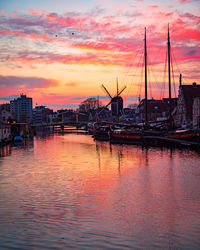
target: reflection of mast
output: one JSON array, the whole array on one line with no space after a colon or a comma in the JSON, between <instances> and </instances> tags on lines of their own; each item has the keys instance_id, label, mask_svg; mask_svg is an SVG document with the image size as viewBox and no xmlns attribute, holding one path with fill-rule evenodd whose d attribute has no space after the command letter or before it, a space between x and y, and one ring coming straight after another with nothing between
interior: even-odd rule
<instances>
[{"instance_id":1,"label":"reflection of mast","mask_svg":"<svg viewBox=\"0 0 200 250\"><path fill-rule=\"evenodd\" d=\"M142 148L143 153L145 153L145 157L144 155L145 161L145 166L148 167L149 163L148 149L148 147L143 147L145 148Z\"/></svg>"},{"instance_id":2,"label":"reflection of mast","mask_svg":"<svg viewBox=\"0 0 200 250\"><path fill-rule=\"evenodd\" d=\"M121 160L123 157L122 148L120 147L118 151L118 173L120 176L121 172Z\"/></svg>"},{"instance_id":3,"label":"reflection of mast","mask_svg":"<svg viewBox=\"0 0 200 250\"><path fill-rule=\"evenodd\" d=\"M101 168L101 164L100 155L100 149L98 144L96 144L96 149L98 160L99 170Z\"/></svg>"},{"instance_id":4,"label":"reflection of mast","mask_svg":"<svg viewBox=\"0 0 200 250\"><path fill-rule=\"evenodd\" d=\"M145 65L145 127L147 127L148 123L148 116L147 101L147 53L146 38L146 26L145 29L145 34L144 45L144 49Z\"/></svg>"},{"instance_id":5,"label":"reflection of mast","mask_svg":"<svg viewBox=\"0 0 200 250\"><path fill-rule=\"evenodd\" d=\"M122 157L121 151L118 151L118 172L120 176L120 174L121 160L121 155Z\"/></svg>"}]
</instances>

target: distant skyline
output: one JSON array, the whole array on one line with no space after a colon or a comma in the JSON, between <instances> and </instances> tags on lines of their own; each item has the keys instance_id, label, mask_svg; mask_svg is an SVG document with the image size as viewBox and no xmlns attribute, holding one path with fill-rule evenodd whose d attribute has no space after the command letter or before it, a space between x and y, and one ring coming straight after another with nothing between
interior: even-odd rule
<instances>
[{"instance_id":1,"label":"distant skyline","mask_svg":"<svg viewBox=\"0 0 200 250\"><path fill-rule=\"evenodd\" d=\"M144 31L145 26L147 30L147 45L149 72L148 76L149 82L148 96L156 98L168 97L166 67L165 63L167 40L167 28L169 22L174 76L172 90L172 97L178 94L179 74L183 74L183 84L191 84L195 81L200 85L200 74L199 70L200 58L200 2L195 0L153 1L138 0L134 1L126 0L107 1L103 0L77 0L73 1L63 0L17 0L0 1L0 103L5 103L17 95L24 93L28 96L33 98L34 104L45 105L55 110L62 108L76 108L85 98L99 96L105 104L106 96L100 85L104 84L112 95L116 95L116 79L118 78L119 86L127 85L127 89L123 92L122 96L127 105L137 101L139 95L144 97L144 83L142 67L143 63Z\"/></svg>"}]
</instances>

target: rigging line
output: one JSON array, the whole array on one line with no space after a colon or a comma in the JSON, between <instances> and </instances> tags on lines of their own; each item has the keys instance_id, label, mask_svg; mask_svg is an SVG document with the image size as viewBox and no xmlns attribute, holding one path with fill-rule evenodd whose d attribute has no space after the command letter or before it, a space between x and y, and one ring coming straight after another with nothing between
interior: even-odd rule
<instances>
[{"instance_id":1,"label":"rigging line","mask_svg":"<svg viewBox=\"0 0 200 250\"><path fill-rule=\"evenodd\" d=\"M153 50L155 49L151 50L151 54L155 55L152 57L151 58L153 62L155 58L160 57L161 53L160 53L163 48L164 47L160 47L158 51L156 47L156 52L154 53L155 50Z\"/></svg>"},{"instance_id":2,"label":"rigging line","mask_svg":"<svg viewBox=\"0 0 200 250\"><path fill-rule=\"evenodd\" d=\"M134 71L131 79L130 86L128 89L128 91L126 91L127 95L128 98L129 94L129 93L133 87L134 77L136 76L138 68L139 68L139 64L141 64L141 56L140 54L140 58L136 67L134 67L135 69L135 73Z\"/></svg>"},{"instance_id":3,"label":"rigging line","mask_svg":"<svg viewBox=\"0 0 200 250\"><path fill-rule=\"evenodd\" d=\"M152 92L151 83L150 75L149 66L148 69L148 76L149 82L148 80L149 86L149 91L150 89L149 93L150 91L150 97L153 98Z\"/></svg>"},{"instance_id":4,"label":"rigging line","mask_svg":"<svg viewBox=\"0 0 200 250\"><path fill-rule=\"evenodd\" d=\"M171 52L173 59L174 60L178 70L178 71L180 75L181 71L178 65L175 57L173 51L173 49L171 49Z\"/></svg>"},{"instance_id":5,"label":"rigging line","mask_svg":"<svg viewBox=\"0 0 200 250\"><path fill-rule=\"evenodd\" d=\"M161 99L165 98L164 97L165 91L166 80L167 70L167 61L168 53L168 49L166 48L165 63L164 74L163 85Z\"/></svg>"},{"instance_id":6,"label":"rigging line","mask_svg":"<svg viewBox=\"0 0 200 250\"><path fill-rule=\"evenodd\" d=\"M164 82L163 89L162 98L164 98L165 94L166 82L167 80L165 79L169 79L167 77L168 71L167 67L168 69L168 62L167 64L168 56L168 50L166 47L166 54L165 65L164 78Z\"/></svg>"},{"instance_id":7,"label":"rigging line","mask_svg":"<svg viewBox=\"0 0 200 250\"><path fill-rule=\"evenodd\" d=\"M122 84L124 82L126 78L130 71L130 69L134 66L129 66L127 72L125 74L123 79L122 80ZM137 58L138 55L140 51L139 48L136 52L135 58Z\"/></svg>"},{"instance_id":8,"label":"rigging line","mask_svg":"<svg viewBox=\"0 0 200 250\"><path fill-rule=\"evenodd\" d=\"M181 71L178 65L175 57L173 53L173 50L172 52L173 60L174 60L178 70L180 76L181 72ZM182 78L183 80L183 77L185 81L189 84L191 83L185 78L184 77L183 75Z\"/></svg>"},{"instance_id":9,"label":"rigging line","mask_svg":"<svg viewBox=\"0 0 200 250\"><path fill-rule=\"evenodd\" d=\"M173 81L174 93L175 99L176 97L176 88L175 83L174 70L172 56L171 59L171 63L172 73Z\"/></svg>"},{"instance_id":10,"label":"rigging line","mask_svg":"<svg viewBox=\"0 0 200 250\"><path fill-rule=\"evenodd\" d=\"M144 64L145 58L143 53L143 60L142 67L140 67L141 69L140 76L139 80L140 78L140 83L138 85L138 89L137 96L139 96L140 98L141 94L142 82L143 78L142 80L144 73Z\"/></svg>"},{"instance_id":11,"label":"rigging line","mask_svg":"<svg viewBox=\"0 0 200 250\"><path fill-rule=\"evenodd\" d=\"M179 74L181 74L181 71L179 67L175 57L173 53L173 50L172 52L173 60L174 60L178 70ZM183 75L182 78L184 78L185 81L189 84L191 83L185 78L184 77Z\"/></svg>"},{"instance_id":12,"label":"rigging line","mask_svg":"<svg viewBox=\"0 0 200 250\"><path fill-rule=\"evenodd\" d=\"M151 71L156 84L157 89L159 89L159 86L157 78L155 74L154 75L155 71L154 73L153 68L151 65L150 68Z\"/></svg>"},{"instance_id":13,"label":"rigging line","mask_svg":"<svg viewBox=\"0 0 200 250\"><path fill-rule=\"evenodd\" d=\"M136 78L139 70L140 70L140 74L139 81L137 81L137 97L140 93L141 95L141 79L143 74L142 70L143 72L144 64L144 55L142 52L140 55L140 59L138 63L135 75Z\"/></svg>"},{"instance_id":14,"label":"rigging line","mask_svg":"<svg viewBox=\"0 0 200 250\"><path fill-rule=\"evenodd\" d=\"M182 80L183 78L185 82L190 85L190 84L189 80L185 77L182 77Z\"/></svg>"},{"instance_id":15,"label":"rigging line","mask_svg":"<svg viewBox=\"0 0 200 250\"><path fill-rule=\"evenodd\" d=\"M150 67L149 65L150 71L149 72L153 72L152 73L153 77L155 80L157 86L155 87L159 88L158 82L155 75L154 74L153 67L151 66L151 62L149 58L149 63ZM153 85L155 88L154 84ZM150 73L149 74L150 77ZM150 84L150 86L151 86L151 85ZM153 98L153 95L152 96Z\"/></svg>"},{"instance_id":16,"label":"rigging line","mask_svg":"<svg viewBox=\"0 0 200 250\"><path fill-rule=\"evenodd\" d=\"M129 94L131 90L133 87L134 77L138 76L137 75L137 72L140 67L142 59L142 54L140 54L140 57L136 67L134 67L135 69L135 73L134 71L131 79L130 86L126 92L128 94L126 95L127 97L130 96ZM139 53L141 50L138 52Z\"/></svg>"}]
</instances>

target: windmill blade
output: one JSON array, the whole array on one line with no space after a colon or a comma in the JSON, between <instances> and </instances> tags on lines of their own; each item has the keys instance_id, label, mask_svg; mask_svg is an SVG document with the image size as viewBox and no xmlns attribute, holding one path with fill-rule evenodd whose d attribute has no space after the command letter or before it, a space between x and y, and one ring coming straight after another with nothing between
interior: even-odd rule
<instances>
[{"instance_id":1,"label":"windmill blade","mask_svg":"<svg viewBox=\"0 0 200 250\"><path fill-rule=\"evenodd\" d=\"M112 97L108 91L102 83L103 90L104 89L110 98L112 99Z\"/></svg>"},{"instance_id":2,"label":"windmill blade","mask_svg":"<svg viewBox=\"0 0 200 250\"><path fill-rule=\"evenodd\" d=\"M119 96L126 88L126 86L124 86L118 94Z\"/></svg>"},{"instance_id":3,"label":"windmill blade","mask_svg":"<svg viewBox=\"0 0 200 250\"><path fill-rule=\"evenodd\" d=\"M111 103L111 101L105 106L104 107L99 113L99 114L103 112Z\"/></svg>"}]
</instances>

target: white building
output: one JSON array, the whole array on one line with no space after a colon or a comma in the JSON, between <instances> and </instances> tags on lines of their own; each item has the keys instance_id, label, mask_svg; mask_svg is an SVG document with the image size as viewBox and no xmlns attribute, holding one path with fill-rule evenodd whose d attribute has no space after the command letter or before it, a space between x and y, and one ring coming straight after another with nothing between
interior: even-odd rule
<instances>
[{"instance_id":1,"label":"white building","mask_svg":"<svg viewBox=\"0 0 200 250\"><path fill-rule=\"evenodd\" d=\"M15 117L17 121L18 122L22 122L31 123L32 121L32 98L28 97L27 98L25 94L24 96L23 93L20 97L11 101L10 102L10 110L11 112Z\"/></svg>"},{"instance_id":2,"label":"white building","mask_svg":"<svg viewBox=\"0 0 200 250\"><path fill-rule=\"evenodd\" d=\"M4 141L9 140L9 139L11 135L11 126L6 125L2 125L1 127L0 125L0 143Z\"/></svg>"},{"instance_id":3,"label":"white building","mask_svg":"<svg viewBox=\"0 0 200 250\"><path fill-rule=\"evenodd\" d=\"M194 98L193 105L193 128L200 128L200 96L198 96Z\"/></svg>"}]
</instances>

